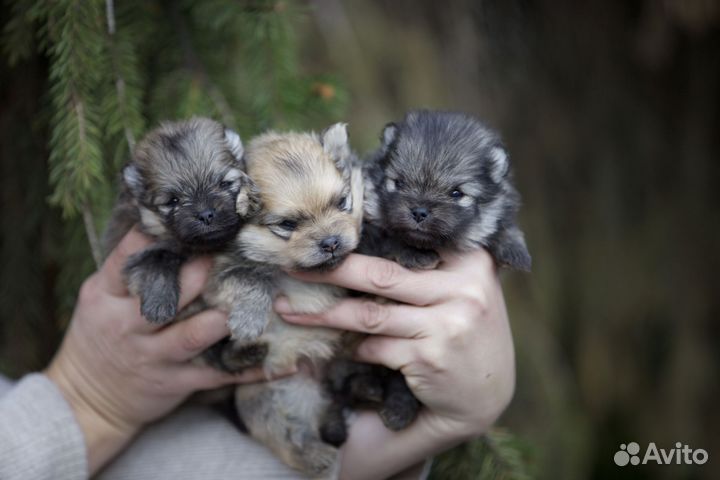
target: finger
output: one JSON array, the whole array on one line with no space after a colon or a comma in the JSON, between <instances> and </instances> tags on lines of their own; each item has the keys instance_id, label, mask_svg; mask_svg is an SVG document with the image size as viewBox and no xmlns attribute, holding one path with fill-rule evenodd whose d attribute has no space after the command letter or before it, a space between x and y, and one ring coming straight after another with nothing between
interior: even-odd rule
<instances>
[{"instance_id":1,"label":"finger","mask_svg":"<svg viewBox=\"0 0 720 480\"><path fill-rule=\"evenodd\" d=\"M485 274L496 272L497 267L491 254L484 248L480 248L467 252L440 251L441 263L438 270L445 271L463 271Z\"/></svg>"},{"instance_id":2,"label":"finger","mask_svg":"<svg viewBox=\"0 0 720 480\"><path fill-rule=\"evenodd\" d=\"M179 282L180 285L179 310L183 308L202 293L210 273L212 265L212 258L205 256L200 257L196 257L184 264L180 271Z\"/></svg>"},{"instance_id":3,"label":"finger","mask_svg":"<svg viewBox=\"0 0 720 480\"><path fill-rule=\"evenodd\" d=\"M328 283L359 291L375 294L402 302L417 305L426 305L435 303L448 295L452 287L447 283L446 272L432 271L415 272L407 269L394 262L385 259L357 254L351 254L339 267L329 272L322 273L312 272L288 272L292 276L305 281Z\"/></svg>"},{"instance_id":4,"label":"finger","mask_svg":"<svg viewBox=\"0 0 720 480\"><path fill-rule=\"evenodd\" d=\"M195 357L214 344L230 334L227 324L227 315L217 310L206 310L185 320L171 325L159 332L153 341L157 341L158 347L167 358L175 361L182 362Z\"/></svg>"},{"instance_id":5,"label":"finger","mask_svg":"<svg viewBox=\"0 0 720 480\"><path fill-rule=\"evenodd\" d=\"M203 366L189 365L177 373L176 381L181 384L187 385L194 390L203 390L217 388L225 385L254 383L272 380L296 373L297 369L293 369L270 376L260 367L251 368L236 374L227 373L208 366Z\"/></svg>"},{"instance_id":6,"label":"finger","mask_svg":"<svg viewBox=\"0 0 720 480\"><path fill-rule=\"evenodd\" d=\"M123 269L129 256L145 248L152 243L151 239L135 228L130 230L106 259L100 269L99 281L102 289L112 295L123 297L129 295L123 274Z\"/></svg>"},{"instance_id":7,"label":"finger","mask_svg":"<svg viewBox=\"0 0 720 480\"><path fill-rule=\"evenodd\" d=\"M274 308L287 322L313 326L323 326L352 331L373 334L379 334L393 337L416 338L424 335L427 320L424 310L412 306L393 304L381 304L368 299L346 299L336 304L328 311L317 314L298 314L292 311L290 304L286 298L280 297L275 301Z\"/></svg>"},{"instance_id":8,"label":"finger","mask_svg":"<svg viewBox=\"0 0 720 480\"><path fill-rule=\"evenodd\" d=\"M401 339L383 336L373 336L364 340L357 348L355 354L355 359L361 362L383 365L394 370L400 370L407 365L413 360L411 343L411 340Z\"/></svg>"}]
</instances>

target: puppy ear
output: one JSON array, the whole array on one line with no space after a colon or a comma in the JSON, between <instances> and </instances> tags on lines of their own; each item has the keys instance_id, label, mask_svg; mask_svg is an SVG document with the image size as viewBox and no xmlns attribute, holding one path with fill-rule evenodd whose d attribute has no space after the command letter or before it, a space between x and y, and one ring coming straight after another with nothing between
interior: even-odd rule
<instances>
[{"instance_id":1,"label":"puppy ear","mask_svg":"<svg viewBox=\"0 0 720 480\"><path fill-rule=\"evenodd\" d=\"M364 183L364 205L365 219L371 223L380 220L380 200L378 190L380 182L379 178L382 178L382 170L376 161L366 163L363 167L362 171Z\"/></svg>"},{"instance_id":2,"label":"puppy ear","mask_svg":"<svg viewBox=\"0 0 720 480\"><path fill-rule=\"evenodd\" d=\"M393 123L388 123L383 129L380 137L381 143L381 149L383 154L387 153L390 148L397 138L399 130L397 124Z\"/></svg>"},{"instance_id":3,"label":"puppy ear","mask_svg":"<svg viewBox=\"0 0 720 480\"><path fill-rule=\"evenodd\" d=\"M244 152L244 148L239 134L229 128L225 128L224 132L225 136L227 142L231 152L237 161L238 163L242 163L242 160Z\"/></svg>"},{"instance_id":4,"label":"puppy ear","mask_svg":"<svg viewBox=\"0 0 720 480\"><path fill-rule=\"evenodd\" d=\"M490 252L500 266L506 266L515 269L527 272L531 272L532 262L531 257L526 246L523 233L515 226L504 231L493 241L487 246Z\"/></svg>"},{"instance_id":5,"label":"puppy ear","mask_svg":"<svg viewBox=\"0 0 720 480\"><path fill-rule=\"evenodd\" d=\"M133 163L130 163L124 167L122 171L122 177L125 184L129 189L133 196L138 197L142 194L145 188L143 177L137 166Z\"/></svg>"},{"instance_id":6,"label":"puppy ear","mask_svg":"<svg viewBox=\"0 0 720 480\"><path fill-rule=\"evenodd\" d=\"M337 123L332 125L323 131L320 136L320 141L324 150L334 161L338 169L344 175L349 172L350 165L349 164L350 150L348 140L347 123Z\"/></svg>"},{"instance_id":7,"label":"puppy ear","mask_svg":"<svg viewBox=\"0 0 720 480\"><path fill-rule=\"evenodd\" d=\"M489 167L489 173L491 178L495 183L499 183L507 176L509 169L509 162L506 150L500 146L495 146L490 149L488 157Z\"/></svg>"},{"instance_id":8,"label":"puppy ear","mask_svg":"<svg viewBox=\"0 0 720 480\"><path fill-rule=\"evenodd\" d=\"M243 173L240 179L241 185L241 189L236 200L236 211L241 217L246 218L254 215L261 209L261 201L259 188L257 186L247 174Z\"/></svg>"}]
</instances>

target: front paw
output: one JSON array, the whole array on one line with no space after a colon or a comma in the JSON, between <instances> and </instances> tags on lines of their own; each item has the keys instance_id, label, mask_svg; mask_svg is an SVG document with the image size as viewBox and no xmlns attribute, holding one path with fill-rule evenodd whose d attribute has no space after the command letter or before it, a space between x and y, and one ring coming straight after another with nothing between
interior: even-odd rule
<instances>
[{"instance_id":1,"label":"front paw","mask_svg":"<svg viewBox=\"0 0 720 480\"><path fill-rule=\"evenodd\" d=\"M316 479L336 479L339 467L339 452L338 448L324 441L314 432L306 428L298 428L294 425L289 425L285 434L289 444L283 444L272 446L284 461L290 466L298 470L308 477Z\"/></svg>"},{"instance_id":2,"label":"front paw","mask_svg":"<svg viewBox=\"0 0 720 480\"><path fill-rule=\"evenodd\" d=\"M123 271L128 284L128 291L140 297L140 307L141 313L150 323L161 324L169 322L176 316L180 292L178 278L178 273L183 257L165 250L145 250L131 256Z\"/></svg>"},{"instance_id":3,"label":"front paw","mask_svg":"<svg viewBox=\"0 0 720 480\"><path fill-rule=\"evenodd\" d=\"M215 367L221 370L231 373L238 373L248 368L258 366L262 364L269 351L269 347L267 343L263 343L237 344L232 341L223 341L213 346L205 352L205 358Z\"/></svg>"},{"instance_id":4,"label":"front paw","mask_svg":"<svg viewBox=\"0 0 720 480\"><path fill-rule=\"evenodd\" d=\"M409 388L404 378L400 372L395 371L390 373L385 382L385 394L379 414L386 427L394 431L402 430L412 423L419 411L420 407L420 403Z\"/></svg>"},{"instance_id":5,"label":"front paw","mask_svg":"<svg viewBox=\"0 0 720 480\"><path fill-rule=\"evenodd\" d=\"M164 324L176 317L179 298L179 287L176 276L168 275L157 275L140 265L130 265L126 270L129 290L140 297L140 306L141 314L150 322L156 324Z\"/></svg>"},{"instance_id":6,"label":"front paw","mask_svg":"<svg viewBox=\"0 0 720 480\"><path fill-rule=\"evenodd\" d=\"M363 403L381 403L383 398L384 391L380 377L378 375L370 374L359 374L351 377L348 381L349 385L347 387L350 397L353 401Z\"/></svg>"},{"instance_id":7,"label":"front paw","mask_svg":"<svg viewBox=\"0 0 720 480\"><path fill-rule=\"evenodd\" d=\"M417 415L419 410L419 402L413 397L407 397L403 398L394 398L386 400L378 412L384 425L389 429L394 431L398 431L403 429L410 425Z\"/></svg>"},{"instance_id":8,"label":"front paw","mask_svg":"<svg viewBox=\"0 0 720 480\"><path fill-rule=\"evenodd\" d=\"M145 294L141 294L141 313L149 322L160 325L170 322L177 315L178 294L169 291L162 295L153 296L152 293Z\"/></svg>"},{"instance_id":9,"label":"front paw","mask_svg":"<svg viewBox=\"0 0 720 480\"><path fill-rule=\"evenodd\" d=\"M407 249L399 254L396 259L398 263L407 268L418 270L428 270L436 268L439 263L440 259L439 255L435 251L431 250Z\"/></svg>"},{"instance_id":10,"label":"front paw","mask_svg":"<svg viewBox=\"0 0 720 480\"><path fill-rule=\"evenodd\" d=\"M231 310L228 320L228 324L233 340L240 342L251 342L257 340L262 334L267 324L267 319L268 311L264 310L254 309L240 306L236 306Z\"/></svg>"}]
</instances>

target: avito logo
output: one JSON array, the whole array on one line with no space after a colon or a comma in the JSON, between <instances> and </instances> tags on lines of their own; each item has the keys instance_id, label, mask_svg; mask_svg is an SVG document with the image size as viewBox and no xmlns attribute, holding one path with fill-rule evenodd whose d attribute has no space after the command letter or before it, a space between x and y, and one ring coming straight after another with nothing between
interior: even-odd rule
<instances>
[{"instance_id":1,"label":"avito logo","mask_svg":"<svg viewBox=\"0 0 720 480\"><path fill-rule=\"evenodd\" d=\"M621 444L619 449L615 454L613 459L617 466L635 465L651 463L662 465L677 464L685 464L689 465L694 464L700 465L705 464L708 460L708 454L706 450L702 449L691 449L688 445L684 445L680 442L675 443L675 447L667 450L658 448L654 442L650 443L644 453L641 460L640 455L640 445L634 441L627 444Z\"/></svg>"}]
</instances>

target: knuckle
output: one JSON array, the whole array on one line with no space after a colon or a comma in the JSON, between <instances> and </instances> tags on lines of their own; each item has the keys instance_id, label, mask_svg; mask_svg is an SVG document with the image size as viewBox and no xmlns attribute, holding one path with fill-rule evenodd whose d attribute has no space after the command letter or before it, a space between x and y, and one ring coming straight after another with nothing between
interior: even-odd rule
<instances>
[{"instance_id":1,"label":"knuckle","mask_svg":"<svg viewBox=\"0 0 720 480\"><path fill-rule=\"evenodd\" d=\"M444 369L444 361L445 355L442 348L436 345L426 347L422 353L423 362L430 371L435 373L440 372Z\"/></svg>"},{"instance_id":2,"label":"knuckle","mask_svg":"<svg viewBox=\"0 0 720 480\"><path fill-rule=\"evenodd\" d=\"M487 309L487 298L483 290L478 286L469 286L462 289L459 294L461 300L465 307L472 311L485 313Z\"/></svg>"},{"instance_id":3,"label":"knuckle","mask_svg":"<svg viewBox=\"0 0 720 480\"><path fill-rule=\"evenodd\" d=\"M463 342L467 338L473 327L473 322L468 316L460 314L447 320L443 328L445 331L446 337L454 344Z\"/></svg>"},{"instance_id":4,"label":"knuckle","mask_svg":"<svg viewBox=\"0 0 720 480\"><path fill-rule=\"evenodd\" d=\"M192 353L197 352L204 349L206 345L202 334L199 328L195 327L192 323L189 322L181 337L181 348L186 351Z\"/></svg>"},{"instance_id":5,"label":"knuckle","mask_svg":"<svg viewBox=\"0 0 720 480\"><path fill-rule=\"evenodd\" d=\"M360 320L363 326L370 333L380 330L387 317L387 310L373 301L363 301Z\"/></svg>"},{"instance_id":6,"label":"knuckle","mask_svg":"<svg viewBox=\"0 0 720 480\"><path fill-rule=\"evenodd\" d=\"M394 287L400 280L402 274L402 270L400 266L390 261L383 261L376 264L369 264L367 275L372 285L379 289L384 290Z\"/></svg>"},{"instance_id":7,"label":"knuckle","mask_svg":"<svg viewBox=\"0 0 720 480\"><path fill-rule=\"evenodd\" d=\"M359 347L363 355L368 358L375 359L380 359L383 355L384 351L384 347L383 343L376 341L372 341L377 339L370 338L370 339L364 341Z\"/></svg>"},{"instance_id":8,"label":"knuckle","mask_svg":"<svg viewBox=\"0 0 720 480\"><path fill-rule=\"evenodd\" d=\"M78 295L78 301L81 303L93 303L98 297L100 293L100 288L95 274L83 282L80 288Z\"/></svg>"}]
</instances>

